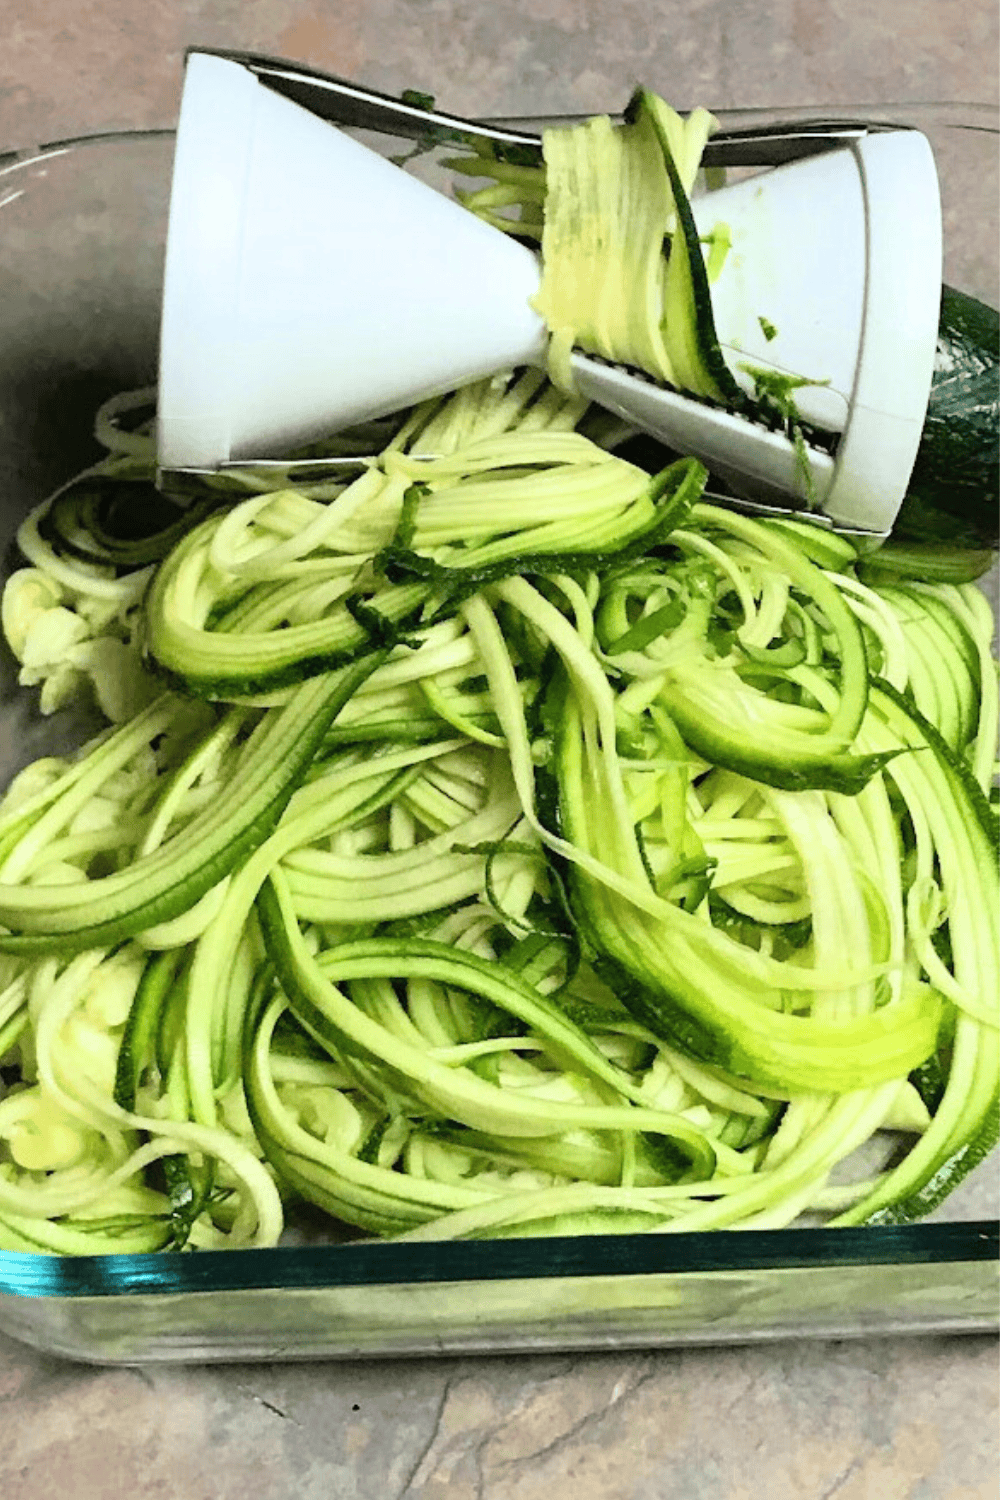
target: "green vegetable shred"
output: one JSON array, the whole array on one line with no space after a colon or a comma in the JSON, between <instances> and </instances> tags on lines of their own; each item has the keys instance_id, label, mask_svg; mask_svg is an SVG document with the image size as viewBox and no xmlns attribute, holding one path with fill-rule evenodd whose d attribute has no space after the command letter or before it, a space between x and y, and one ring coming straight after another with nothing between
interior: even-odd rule
<instances>
[{"instance_id":1,"label":"green vegetable shred","mask_svg":"<svg viewBox=\"0 0 1000 1500\"><path fill-rule=\"evenodd\" d=\"M367 1235L418 1239L584 1232L657 1232L907 1219L930 1209L996 1141L998 1077L997 681L991 609L966 568L935 577L918 547L873 558L803 520L756 520L707 502L699 463L635 464L620 428L577 398L565 373L571 347L605 348L713 400L727 394L710 320L707 270L687 206L711 117L681 118L641 91L622 125L546 134L544 163L461 157L470 207L546 248L542 304L553 329L551 366L481 382L310 450L358 459L351 472L205 475L187 510L151 500L155 463L150 392L114 400L97 417L108 456L33 511L18 533L24 563L5 584L2 629L44 713L89 696L105 726L74 754L39 759L17 774L0 803L0 1248L74 1254L273 1245L303 1201ZM598 278L598 301L581 319L575 285ZM617 271L599 279L606 233Z\"/></svg>"}]
</instances>

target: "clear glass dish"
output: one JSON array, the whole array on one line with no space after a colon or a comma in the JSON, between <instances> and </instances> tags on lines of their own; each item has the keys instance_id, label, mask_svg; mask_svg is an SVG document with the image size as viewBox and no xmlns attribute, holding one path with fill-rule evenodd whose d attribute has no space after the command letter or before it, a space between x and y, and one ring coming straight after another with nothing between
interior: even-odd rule
<instances>
[{"instance_id":1,"label":"clear glass dish","mask_svg":"<svg viewBox=\"0 0 1000 1500\"><path fill-rule=\"evenodd\" d=\"M260 1251L65 1258L0 1252L0 1330L54 1354L96 1362L277 1359L723 1343L803 1336L839 1337L888 1332L980 1332L997 1326L997 1165L982 1165L926 1224L854 1229L511 1240L487 1243L302 1245ZM98 455L90 435L93 413L105 396L155 379L162 264L173 142L171 131L93 137L0 155L0 535L5 549L27 508ZM947 281L991 302L997 287L997 112L986 105L824 109L823 114L887 119L925 129L937 153L944 198ZM0 784L28 761L78 744L88 725L77 711L42 719L32 694L16 688L16 667L5 647L0 650ZM794 109L724 114L723 122L742 125L819 113Z\"/></svg>"}]
</instances>

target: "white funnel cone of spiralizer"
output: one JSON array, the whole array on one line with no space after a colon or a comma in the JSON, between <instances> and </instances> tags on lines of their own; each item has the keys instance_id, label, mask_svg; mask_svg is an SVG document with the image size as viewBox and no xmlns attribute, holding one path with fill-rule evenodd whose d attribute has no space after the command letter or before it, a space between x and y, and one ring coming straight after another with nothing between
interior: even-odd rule
<instances>
[{"instance_id":1,"label":"white funnel cone of spiralizer","mask_svg":"<svg viewBox=\"0 0 1000 1500\"><path fill-rule=\"evenodd\" d=\"M168 236L161 339L158 457L163 472L277 457L317 438L477 379L546 358L546 330L531 304L541 276L534 253L265 82L250 66L231 58L193 52L188 62L177 142ZM887 534L902 500L918 446L931 384L941 284L941 216L933 154L918 131L859 128L811 153L696 198L691 204L700 234L725 223L733 244L711 295L720 349L738 383L751 391L764 370L773 379L809 382L792 391L799 416L832 435L804 453L784 432L650 383L585 356L573 356L579 391L683 452L699 456L748 500L810 503L843 528Z\"/></svg>"},{"instance_id":2,"label":"white funnel cone of spiralizer","mask_svg":"<svg viewBox=\"0 0 1000 1500\"><path fill-rule=\"evenodd\" d=\"M280 454L354 422L544 356L545 327L528 302L538 287L538 264L530 251L304 108L261 84L250 69L224 58L194 52L188 62L178 130L169 221L161 331L158 454L162 469L213 468L233 460Z\"/></svg>"}]
</instances>

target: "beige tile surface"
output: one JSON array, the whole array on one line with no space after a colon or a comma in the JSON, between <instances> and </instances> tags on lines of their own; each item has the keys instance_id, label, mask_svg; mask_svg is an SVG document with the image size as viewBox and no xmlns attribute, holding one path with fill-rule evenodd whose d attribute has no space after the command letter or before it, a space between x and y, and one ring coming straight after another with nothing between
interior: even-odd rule
<instances>
[{"instance_id":1,"label":"beige tile surface","mask_svg":"<svg viewBox=\"0 0 1000 1500\"><path fill-rule=\"evenodd\" d=\"M210 1369L91 1370L37 1355L0 1336L0 1493L4 1500L113 1500L234 1500L238 1497L367 1500L591 1500L994 1500L998 1482L996 1345L992 1339L904 1339L634 1355ZM294 57L392 89L419 85L458 111L489 113L615 107L640 77L681 103L735 104L997 98L997 8L993 0L569 0L263 0L0 0L0 149L107 127L172 123L184 46L194 43L240 46Z\"/></svg>"},{"instance_id":2,"label":"beige tile surface","mask_svg":"<svg viewBox=\"0 0 1000 1500\"><path fill-rule=\"evenodd\" d=\"M605 109L620 103L639 78L683 104L705 102L716 105L942 98L993 100L997 93L998 9L992 0L631 0L305 0L6 0L0 16L0 141L8 146L95 128L172 123L182 55L188 44L238 46L304 60L393 90L411 85L436 92L442 105L471 113Z\"/></svg>"},{"instance_id":3,"label":"beige tile surface","mask_svg":"<svg viewBox=\"0 0 1000 1500\"><path fill-rule=\"evenodd\" d=\"M6 1500L118 1500L285 1500L626 1500L993 1500L996 1494L995 1417L996 1353L993 1339L937 1339L781 1345L755 1349L554 1358L472 1359L387 1364L90 1371L31 1355L0 1339L0 1489Z\"/></svg>"}]
</instances>

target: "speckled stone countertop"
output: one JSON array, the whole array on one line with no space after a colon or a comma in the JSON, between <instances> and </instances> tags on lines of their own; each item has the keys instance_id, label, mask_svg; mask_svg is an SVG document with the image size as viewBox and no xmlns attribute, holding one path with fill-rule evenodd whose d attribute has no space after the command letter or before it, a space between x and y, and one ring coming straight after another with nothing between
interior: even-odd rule
<instances>
[{"instance_id":1,"label":"speckled stone countertop","mask_svg":"<svg viewBox=\"0 0 1000 1500\"><path fill-rule=\"evenodd\" d=\"M667 1352L314 1365L95 1370L36 1354L0 1335L0 1492L5 1500L181 1497L185 1500L298 1497L302 1500L541 1500L750 1500L994 1500L998 1489L997 1350L992 1338L899 1338ZM458 112L482 115L594 110L620 106L639 77L681 104L735 105L997 99L997 9L993 0L608 0L227 0L10 0L0 13L0 149L104 128L171 124L175 120L183 49L190 43L241 47L296 58L392 90L419 86Z\"/></svg>"},{"instance_id":2,"label":"speckled stone countertop","mask_svg":"<svg viewBox=\"0 0 1000 1500\"><path fill-rule=\"evenodd\" d=\"M934 1339L783 1345L747 1349L373 1364L93 1371L29 1355L0 1339L0 1488L6 1500L286 1500L690 1500L996 1500L996 1345L991 1339Z\"/></svg>"}]
</instances>

